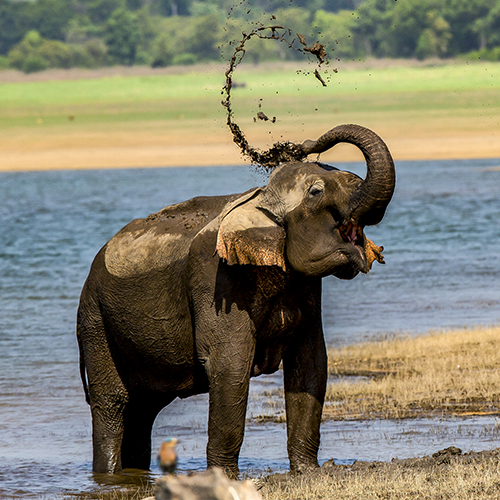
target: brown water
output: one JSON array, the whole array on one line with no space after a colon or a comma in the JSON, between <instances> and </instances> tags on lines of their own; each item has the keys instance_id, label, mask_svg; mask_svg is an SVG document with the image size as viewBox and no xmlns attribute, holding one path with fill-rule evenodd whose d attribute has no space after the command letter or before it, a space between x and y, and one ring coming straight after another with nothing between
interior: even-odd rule
<instances>
[{"instance_id":1,"label":"brown water","mask_svg":"<svg viewBox=\"0 0 500 500\"><path fill-rule=\"evenodd\" d=\"M240 192L266 181L246 168L195 168L0 174L0 498L60 498L63 493L89 491L154 478L159 472L154 463L151 475L127 475L116 478L95 477L91 471L91 422L79 378L75 332L75 317L79 294L94 255L113 234L132 219L196 195ZM324 321L327 344L334 345L397 331L416 332L431 328L500 323L500 267L498 263L500 204L500 172L490 169L500 165L499 159L457 162L408 162L397 165L398 177L397 193L381 226L366 231L371 239L385 246L386 266L376 266L371 274L346 283L332 278L324 279ZM355 422L325 422L322 427L321 460L384 460L423 455L453 444L469 451L500 447L497 418L470 419ZM175 402L160 414L154 427L153 448L157 447L164 437L178 436L181 470L205 468L207 397L200 396ZM284 424L248 422L239 468L254 475L266 470L288 469ZM282 386L280 373L253 381L248 417L266 413L282 412L280 398L261 398L264 388ZM347 168L362 170L361 166L351 165Z\"/></svg>"}]
</instances>

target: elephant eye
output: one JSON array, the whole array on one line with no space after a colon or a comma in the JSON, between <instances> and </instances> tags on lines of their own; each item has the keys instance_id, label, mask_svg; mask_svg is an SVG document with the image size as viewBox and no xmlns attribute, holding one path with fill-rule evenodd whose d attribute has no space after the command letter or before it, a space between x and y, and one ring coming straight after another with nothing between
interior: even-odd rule
<instances>
[{"instance_id":1,"label":"elephant eye","mask_svg":"<svg viewBox=\"0 0 500 500\"><path fill-rule=\"evenodd\" d=\"M312 197L316 197L322 195L324 191L323 186L317 184L313 184L309 189L309 196Z\"/></svg>"}]
</instances>

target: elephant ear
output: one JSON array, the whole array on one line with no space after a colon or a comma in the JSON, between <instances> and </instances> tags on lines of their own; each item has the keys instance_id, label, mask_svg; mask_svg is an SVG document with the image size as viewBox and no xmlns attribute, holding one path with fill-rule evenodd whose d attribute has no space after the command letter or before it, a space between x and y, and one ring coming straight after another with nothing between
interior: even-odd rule
<instances>
[{"instance_id":1,"label":"elephant ear","mask_svg":"<svg viewBox=\"0 0 500 500\"><path fill-rule=\"evenodd\" d=\"M284 255L285 239L285 230L272 219L268 211L264 211L259 205L259 196L262 192L261 187L245 194L230 205L221 215L221 221L218 233L216 250L220 258L230 265L278 266L286 270Z\"/></svg>"}]
</instances>

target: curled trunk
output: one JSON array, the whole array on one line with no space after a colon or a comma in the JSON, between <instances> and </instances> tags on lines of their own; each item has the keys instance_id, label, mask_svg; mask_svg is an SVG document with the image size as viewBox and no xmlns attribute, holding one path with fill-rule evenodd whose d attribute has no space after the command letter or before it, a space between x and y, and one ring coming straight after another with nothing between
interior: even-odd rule
<instances>
[{"instance_id":1,"label":"curled trunk","mask_svg":"<svg viewBox=\"0 0 500 500\"><path fill-rule=\"evenodd\" d=\"M350 124L335 127L315 141L307 140L301 146L305 155L322 153L339 143L349 143L358 147L362 152L365 158L367 167L367 175L357 191L353 193L350 202L350 217L363 225L373 225L380 222L391 199L395 188L395 171L392 157L384 141L372 131L362 126Z\"/></svg>"}]
</instances>

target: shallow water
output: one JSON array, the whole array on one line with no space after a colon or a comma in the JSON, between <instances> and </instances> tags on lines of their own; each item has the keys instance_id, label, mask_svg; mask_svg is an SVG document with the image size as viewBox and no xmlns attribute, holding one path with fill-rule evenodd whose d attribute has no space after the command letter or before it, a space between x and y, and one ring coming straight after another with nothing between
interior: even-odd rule
<instances>
[{"instance_id":1,"label":"shallow water","mask_svg":"<svg viewBox=\"0 0 500 500\"><path fill-rule=\"evenodd\" d=\"M0 497L51 497L61 492L94 490L99 484L91 473L91 417L80 386L75 335L75 316L79 294L92 260L101 246L127 222L196 195L240 192L265 182L265 177L246 167L228 168L150 169L0 174ZM367 229L368 237L385 246L386 266L375 264L372 272L346 283L330 277L324 280L324 327L329 346L402 331L413 333L429 329L500 323L500 267L498 263L500 203L500 170L500 160L401 162L397 165L397 191L381 226ZM466 450L499 447L497 419L416 420L400 422L325 422L322 427L321 460L335 458L343 462L355 459L378 460L426 454L453 444ZM154 428L154 449L166 435L180 436L181 469L204 468L206 437L207 404L205 395L175 402L160 414ZM274 470L287 468L284 425L248 423L240 464L242 470L258 472L268 467ZM254 380L251 390L258 395L265 385L281 385L280 374ZM259 404L259 396L251 396L250 414L279 411ZM351 164L338 166L364 174L364 166Z\"/></svg>"}]
</instances>

